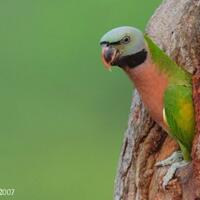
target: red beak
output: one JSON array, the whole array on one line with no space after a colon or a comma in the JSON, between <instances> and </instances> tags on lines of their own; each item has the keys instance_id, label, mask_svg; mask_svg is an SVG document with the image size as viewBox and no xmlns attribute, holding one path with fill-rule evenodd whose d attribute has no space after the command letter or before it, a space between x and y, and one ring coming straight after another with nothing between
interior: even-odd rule
<instances>
[{"instance_id":1,"label":"red beak","mask_svg":"<svg viewBox=\"0 0 200 200\"><path fill-rule=\"evenodd\" d=\"M109 46L107 47L108 46L102 48L102 59L104 66L105 64L106 69L110 70L113 64L113 61L116 59L117 51L115 48Z\"/></svg>"}]
</instances>

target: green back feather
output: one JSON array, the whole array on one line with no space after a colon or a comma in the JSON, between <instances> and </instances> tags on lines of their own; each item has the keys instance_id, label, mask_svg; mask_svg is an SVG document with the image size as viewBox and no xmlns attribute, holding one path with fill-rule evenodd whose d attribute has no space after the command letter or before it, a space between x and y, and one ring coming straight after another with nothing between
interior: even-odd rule
<instances>
[{"instance_id":1,"label":"green back feather","mask_svg":"<svg viewBox=\"0 0 200 200\"><path fill-rule=\"evenodd\" d=\"M189 73L179 66L166 54L146 35L144 35L144 36L149 48L151 56L152 59L159 71L160 71L168 75L169 79L169 82L172 83L183 85L191 85L191 76Z\"/></svg>"}]
</instances>

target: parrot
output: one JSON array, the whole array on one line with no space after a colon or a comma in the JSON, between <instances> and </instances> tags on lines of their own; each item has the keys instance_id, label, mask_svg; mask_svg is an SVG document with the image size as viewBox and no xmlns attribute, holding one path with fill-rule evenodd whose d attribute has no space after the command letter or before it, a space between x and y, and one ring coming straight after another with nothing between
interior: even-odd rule
<instances>
[{"instance_id":1,"label":"parrot","mask_svg":"<svg viewBox=\"0 0 200 200\"><path fill-rule=\"evenodd\" d=\"M117 66L125 71L134 86L138 91L141 98L152 119L156 122L168 133L170 137L174 138L180 148L180 150L174 152L167 158L161 161L159 161L154 165L157 167L169 166L168 170L163 178L162 185L164 189L175 174L176 170L187 165L191 162L191 152L192 144L195 133L195 121L193 100L192 93L192 75L181 67L166 54L163 50L159 48L147 34L132 26L123 26L112 29L103 35L100 40L100 44L102 51L101 55L102 61L106 68L110 70L113 66Z\"/></svg>"}]
</instances>

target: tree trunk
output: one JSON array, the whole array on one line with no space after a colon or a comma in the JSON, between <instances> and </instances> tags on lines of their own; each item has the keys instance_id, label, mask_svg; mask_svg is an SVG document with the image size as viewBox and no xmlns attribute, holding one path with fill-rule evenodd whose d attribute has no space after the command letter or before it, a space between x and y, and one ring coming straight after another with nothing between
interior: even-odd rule
<instances>
[{"instance_id":1,"label":"tree trunk","mask_svg":"<svg viewBox=\"0 0 200 200\"><path fill-rule=\"evenodd\" d=\"M165 0L157 10L151 19L147 27L147 32L156 43L174 60L188 71L193 74L193 93L196 115L196 135L193 143L192 156L193 160L189 166L178 170L174 178L169 183L165 191L162 187L162 179L169 167L161 167L157 168L153 165L158 161L164 159L178 148L176 142L172 139L151 119L143 105L136 89L134 92L133 98L127 131L126 131L122 148L116 180L114 200L177 200L181 199L188 200L196 200L200 199L200 0Z\"/></svg>"}]
</instances>

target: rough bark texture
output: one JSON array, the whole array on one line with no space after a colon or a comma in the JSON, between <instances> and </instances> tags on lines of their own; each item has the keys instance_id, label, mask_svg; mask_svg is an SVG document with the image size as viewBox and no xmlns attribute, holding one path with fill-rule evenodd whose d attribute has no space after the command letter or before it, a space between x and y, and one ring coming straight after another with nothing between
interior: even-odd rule
<instances>
[{"instance_id":1,"label":"rough bark texture","mask_svg":"<svg viewBox=\"0 0 200 200\"><path fill-rule=\"evenodd\" d=\"M193 73L193 92L196 115L196 134L193 145L192 156L193 160L190 165L177 171L176 175L164 191L161 186L162 179L165 174L168 167L162 167L158 168L154 167L155 162L165 158L178 148L176 142L169 137L149 116L141 101L137 91L134 92L129 121L123 144L115 186L114 200L119 200L177 200L181 199L188 200L200 199L200 0L165 0L157 10L151 19L146 30L153 40L173 59L191 73Z\"/></svg>"}]
</instances>

